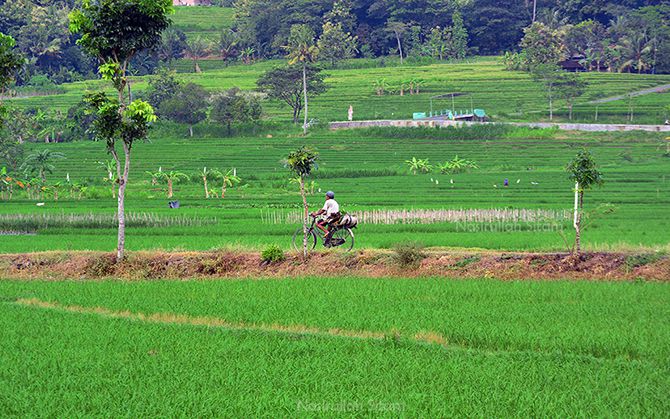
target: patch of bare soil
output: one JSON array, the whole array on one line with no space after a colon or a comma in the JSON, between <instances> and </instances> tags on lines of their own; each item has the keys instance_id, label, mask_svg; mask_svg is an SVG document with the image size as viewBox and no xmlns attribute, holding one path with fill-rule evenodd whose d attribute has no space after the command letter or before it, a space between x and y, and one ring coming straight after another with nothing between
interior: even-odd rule
<instances>
[{"instance_id":1,"label":"patch of bare soil","mask_svg":"<svg viewBox=\"0 0 670 419\"><path fill-rule=\"evenodd\" d=\"M670 281L670 259L666 256L649 258L641 264L639 255L620 253L586 253L579 256L556 253L466 253L432 252L413 266L400 266L391 252L367 250L347 254L315 253L304 262L299 254L289 254L285 261L269 264L261 262L259 253L227 251L215 252L131 252L122 263L116 263L113 254L97 252L54 252L0 255L0 279L95 279L114 278L127 280L148 279L234 278L271 278L317 276L418 277L525 279L648 280Z\"/></svg>"}]
</instances>

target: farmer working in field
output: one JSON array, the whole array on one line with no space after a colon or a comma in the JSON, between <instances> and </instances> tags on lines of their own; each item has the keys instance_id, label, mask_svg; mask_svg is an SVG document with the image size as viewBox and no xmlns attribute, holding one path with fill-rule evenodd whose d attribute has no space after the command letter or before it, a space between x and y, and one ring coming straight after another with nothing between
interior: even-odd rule
<instances>
[{"instance_id":1,"label":"farmer working in field","mask_svg":"<svg viewBox=\"0 0 670 419\"><path fill-rule=\"evenodd\" d=\"M325 218L317 222L317 227L326 233L324 244L327 248L330 244L331 236L333 226L340 222L341 216L339 205L334 199L335 193L329 190L326 194L326 200L322 209L311 214L315 217L325 214Z\"/></svg>"}]
</instances>

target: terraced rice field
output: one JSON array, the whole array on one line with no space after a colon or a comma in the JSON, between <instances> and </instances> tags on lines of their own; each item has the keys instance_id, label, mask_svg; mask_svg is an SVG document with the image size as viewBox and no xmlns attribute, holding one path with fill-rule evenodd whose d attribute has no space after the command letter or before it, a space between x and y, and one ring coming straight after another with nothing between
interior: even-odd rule
<instances>
[{"instance_id":1,"label":"terraced rice field","mask_svg":"<svg viewBox=\"0 0 670 419\"><path fill-rule=\"evenodd\" d=\"M183 31L189 39L193 37L200 36L207 40L215 42L219 40L222 29L233 26L234 12L233 8L217 7L193 7L183 6L181 7L175 7L175 14L172 18L174 27Z\"/></svg>"},{"instance_id":2,"label":"terraced rice field","mask_svg":"<svg viewBox=\"0 0 670 419\"><path fill-rule=\"evenodd\" d=\"M311 116L323 122L346 119L348 106L354 106L354 119L410 119L413 112L430 111L430 97L451 92L468 93L454 99L453 107L457 110L482 108L496 121L539 121L548 119L547 103L541 86L531 81L526 73L505 71L497 57L483 57L464 63L396 66L391 59L388 67L376 67L379 63L363 61L374 67L345 69L327 69L330 91L313 99ZM670 83L670 75L643 75L633 74L587 73L582 76L590 82L590 87L575 107L575 121L594 122L596 105L587 103L595 99L614 96L659 85ZM244 89L256 89L256 79L273 66L283 65L283 61L264 61L249 66L236 65L225 68L220 60L202 62L203 74L183 73L181 79L200 84L212 92L238 87ZM41 106L64 111L78 102L86 89L101 88L103 83L89 81L64 85L67 93L12 101L15 105L27 107ZM670 91L633 98L633 122L645 124L660 124L668 117L664 106L670 103ZM373 84L377 79L385 79L393 88L408 79L423 79L423 86L419 94L402 96L398 94L379 96L375 94ZM598 122L624 123L628 121L629 105L627 100L598 105ZM265 102L266 118L281 121L290 120L290 110L278 101ZM434 109L451 109L451 99L436 99L433 104ZM559 100L557 104L557 120L567 120L567 110ZM138 78L132 83L137 92L146 88L146 78ZM186 62L178 67L182 72L193 66ZM353 60L349 65L355 65L357 61Z\"/></svg>"}]
</instances>

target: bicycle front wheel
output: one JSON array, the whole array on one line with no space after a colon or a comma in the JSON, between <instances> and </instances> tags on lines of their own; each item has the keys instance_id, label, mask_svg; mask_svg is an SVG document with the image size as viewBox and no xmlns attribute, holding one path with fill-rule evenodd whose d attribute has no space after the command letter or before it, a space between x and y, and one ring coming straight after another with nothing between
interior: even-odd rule
<instances>
[{"instance_id":1,"label":"bicycle front wheel","mask_svg":"<svg viewBox=\"0 0 670 419\"><path fill-rule=\"evenodd\" d=\"M292 240L292 245L294 250L298 251L303 249L303 228L301 227L294 232ZM316 246L317 242L317 237L313 229L308 229L307 234L307 247L308 251L314 250Z\"/></svg>"}]
</instances>

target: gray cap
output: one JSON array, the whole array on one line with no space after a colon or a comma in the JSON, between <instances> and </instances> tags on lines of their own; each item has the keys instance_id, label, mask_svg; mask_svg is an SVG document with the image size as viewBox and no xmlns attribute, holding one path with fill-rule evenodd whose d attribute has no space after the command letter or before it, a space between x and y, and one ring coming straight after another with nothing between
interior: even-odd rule
<instances>
[{"instance_id":1,"label":"gray cap","mask_svg":"<svg viewBox=\"0 0 670 419\"><path fill-rule=\"evenodd\" d=\"M334 199L335 193L332 191L328 191L327 193L326 191L326 196L332 199L333 197Z\"/></svg>"}]
</instances>

